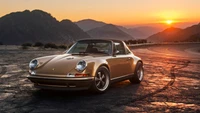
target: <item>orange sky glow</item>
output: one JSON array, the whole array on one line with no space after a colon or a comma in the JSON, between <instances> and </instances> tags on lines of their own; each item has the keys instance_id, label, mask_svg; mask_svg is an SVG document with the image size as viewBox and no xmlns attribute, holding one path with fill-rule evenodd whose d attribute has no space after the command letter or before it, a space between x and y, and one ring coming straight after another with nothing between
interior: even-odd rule
<instances>
[{"instance_id":1,"label":"orange sky glow","mask_svg":"<svg viewBox=\"0 0 200 113\"><path fill-rule=\"evenodd\" d=\"M0 17L12 12L21 11L27 9L29 10L40 9L49 13L53 16L59 21L63 19L69 19L73 21L77 21L83 19L88 19L88 18L115 24L122 25L148 24L153 23L162 23L167 24L167 20L172 20L171 24L181 22L200 22L200 0L0 0Z\"/></svg>"}]
</instances>

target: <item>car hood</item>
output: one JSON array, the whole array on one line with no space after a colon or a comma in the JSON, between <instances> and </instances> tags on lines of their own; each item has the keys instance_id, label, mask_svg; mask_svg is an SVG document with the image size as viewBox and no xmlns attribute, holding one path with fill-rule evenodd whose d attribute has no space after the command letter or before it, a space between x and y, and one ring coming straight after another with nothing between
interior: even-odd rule
<instances>
[{"instance_id":1,"label":"car hood","mask_svg":"<svg viewBox=\"0 0 200 113\"><path fill-rule=\"evenodd\" d=\"M47 57L39 58L38 60L40 64L38 68L36 69L37 73L41 74L45 74L52 75L50 74L57 75L64 75L68 74L71 70L75 69L76 66L78 62L82 60L86 60L87 61L89 59L94 58L94 56L77 55L64 54L62 55L57 55L52 57L46 58Z\"/></svg>"}]
</instances>

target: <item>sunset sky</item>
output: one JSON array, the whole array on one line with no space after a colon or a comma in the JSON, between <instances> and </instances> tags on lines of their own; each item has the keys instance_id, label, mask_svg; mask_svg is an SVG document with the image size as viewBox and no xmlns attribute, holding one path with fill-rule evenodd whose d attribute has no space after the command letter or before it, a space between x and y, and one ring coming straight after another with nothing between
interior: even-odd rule
<instances>
[{"instance_id":1,"label":"sunset sky","mask_svg":"<svg viewBox=\"0 0 200 113\"><path fill-rule=\"evenodd\" d=\"M39 9L46 11L59 20L65 19L69 19L73 21L76 21L89 18L115 24L122 25L146 24L157 23L161 23L170 24L180 22L200 22L200 0L0 0L0 17L11 12L22 11L26 9L30 10Z\"/></svg>"}]
</instances>

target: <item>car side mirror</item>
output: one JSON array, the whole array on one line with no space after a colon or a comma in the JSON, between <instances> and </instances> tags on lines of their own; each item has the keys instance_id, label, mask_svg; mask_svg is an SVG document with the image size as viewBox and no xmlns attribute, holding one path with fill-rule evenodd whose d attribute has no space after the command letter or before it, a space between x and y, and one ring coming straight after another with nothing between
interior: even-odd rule
<instances>
[{"instance_id":1,"label":"car side mirror","mask_svg":"<svg viewBox=\"0 0 200 113\"><path fill-rule=\"evenodd\" d=\"M119 52L118 50L115 50L113 54L113 56L115 56L120 53Z\"/></svg>"},{"instance_id":2,"label":"car side mirror","mask_svg":"<svg viewBox=\"0 0 200 113\"><path fill-rule=\"evenodd\" d=\"M115 52L115 56L116 55L120 53L117 49Z\"/></svg>"}]
</instances>

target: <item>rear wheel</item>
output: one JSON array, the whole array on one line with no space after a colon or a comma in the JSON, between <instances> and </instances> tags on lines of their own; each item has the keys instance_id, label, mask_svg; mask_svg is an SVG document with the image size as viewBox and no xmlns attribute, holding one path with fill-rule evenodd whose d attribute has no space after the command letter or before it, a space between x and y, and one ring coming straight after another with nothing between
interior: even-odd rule
<instances>
[{"instance_id":1,"label":"rear wheel","mask_svg":"<svg viewBox=\"0 0 200 113\"><path fill-rule=\"evenodd\" d=\"M138 62L136 66L136 67L133 77L128 80L132 83L140 83L142 80L144 76L144 71L142 62Z\"/></svg>"},{"instance_id":2,"label":"rear wheel","mask_svg":"<svg viewBox=\"0 0 200 113\"><path fill-rule=\"evenodd\" d=\"M94 82L92 86L92 90L96 92L101 93L105 92L108 88L110 84L110 79L109 70L104 66L102 66L98 68L95 75Z\"/></svg>"}]
</instances>

